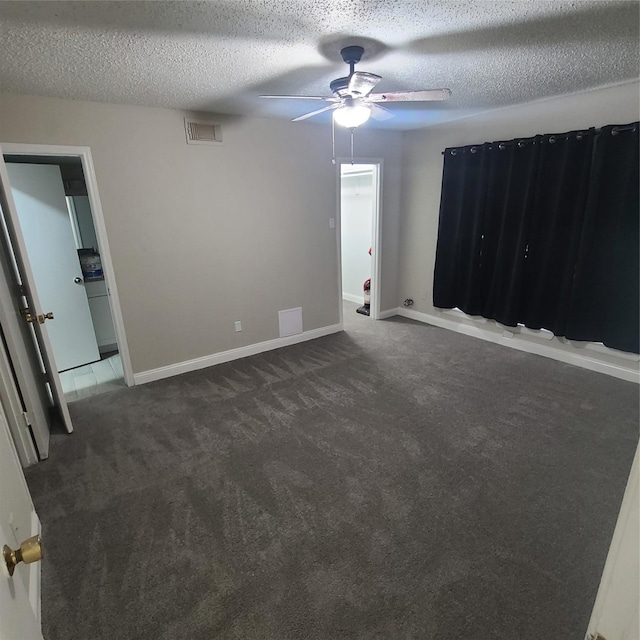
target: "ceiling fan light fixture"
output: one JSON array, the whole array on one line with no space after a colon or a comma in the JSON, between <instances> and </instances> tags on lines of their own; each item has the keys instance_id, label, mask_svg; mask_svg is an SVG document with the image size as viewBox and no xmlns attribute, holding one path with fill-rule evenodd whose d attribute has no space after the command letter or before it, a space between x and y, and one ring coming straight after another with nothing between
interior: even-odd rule
<instances>
[{"instance_id":1,"label":"ceiling fan light fixture","mask_svg":"<svg viewBox=\"0 0 640 640\"><path fill-rule=\"evenodd\" d=\"M365 123L369 118L371 114L371 111L370 107L360 104L345 104L345 105L335 110L333 114L334 121L339 125L348 128L355 128Z\"/></svg>"}]
</instances>

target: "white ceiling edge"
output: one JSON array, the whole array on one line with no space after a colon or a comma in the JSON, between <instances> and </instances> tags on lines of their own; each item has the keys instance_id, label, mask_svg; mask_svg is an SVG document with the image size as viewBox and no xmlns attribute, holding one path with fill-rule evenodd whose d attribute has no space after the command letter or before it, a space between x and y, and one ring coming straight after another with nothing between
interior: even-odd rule
<instances>
[{"instance_id":1,"label":"white ceiling edge","mask_svg":"<svg viewBox=\"0 0 640 640\"><path fill-rule=\"evenodd\" d=\"M585 95L609 89L620 87L637 85L639 109L637 114L640 121L640 77L635 79L612 83L567 93L544 97L531 101L512 104L495 108L481 109L429 124L422 124L412 127L400 129L366 125L361 129L399 134L429 130L446 129L453 123L496 114L533 105L539 105L560 100L567 97ZM150 109L160 109L194 116L205 116L210 119L217 117L235 119L256 119L282 123L287 123L297 126L307 126L327 128L327 122L304 121L296 123L279 117L255 115L240 115L228 113L152 106L127 103L74 99L48 95L34 94L25 94L16 92L0 90L0 95L30 97L46 99L87 103L92 104L111 105L119 107Z\"/></svg>"},{"instance_id":2,"label":"white ceiling edge","mask_svg":"<svg viewBox=\"0 0 640 640\"><path fill-rule=\"evenodd\" d=\"M613 88L625 86L638 85L638 100L639 104L638 119L640 119L640 77L638 78L594 87L577 91L539 98L531 101L512 104L499 107L479 110L445 120L441 120L432 124L427 124L401 130L399 132L417 131L430 129L445 128L452 123L455 122L508 111L514 109L540 104L557 101L567 97L584 95Z\"/></svg>"}]
</instances>

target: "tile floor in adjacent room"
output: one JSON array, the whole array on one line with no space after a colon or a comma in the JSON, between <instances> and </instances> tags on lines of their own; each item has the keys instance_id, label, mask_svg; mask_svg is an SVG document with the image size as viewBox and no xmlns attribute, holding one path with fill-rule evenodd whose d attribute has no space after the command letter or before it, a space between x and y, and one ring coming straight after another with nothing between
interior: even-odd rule
<instances>
[{"instance_id":1,"label":"tile floor in adjacent room","mask_svg":"<svg viewBox=\"0 0 640 640\"><path fill-rule=\"evenodd\" d=\"M125 387L122 365L120 355L116 353L100 361L60 373L63 388L66 400L71 402Z\"/></svg>"}]
</instances>

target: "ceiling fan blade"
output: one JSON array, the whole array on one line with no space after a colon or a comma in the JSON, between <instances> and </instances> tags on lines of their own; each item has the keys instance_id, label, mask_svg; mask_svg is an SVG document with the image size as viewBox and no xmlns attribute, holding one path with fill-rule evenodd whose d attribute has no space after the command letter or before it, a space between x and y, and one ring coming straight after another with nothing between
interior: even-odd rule
<instances>
[{"instance_id":1,"label":"ceiling fan blade","mask_svg":"<svg viewBox=\"0 0 640 640\"><path fill-rule=\"evenodd\" d=\"M382 93L370 94L367 99L373 102L420 101L439 101L448 99L452 94L450 89L444 88L442 89L410 91Z\"/></svg>"},{"instance_id":2,"label":"ceiling fan blade","mask_svg":"<svg viewBox=\"0 0 640 640\"><path fill-rule=\"evenodd\" d=\"M301 121L314 116L323 112L334 109L340 106L339 104L332 104L322 108L303 115L293 119L292 122Z\"/></svg>"},{"instance_id":3,"label":"ceiling fan blade","mask_svg":"<svg viewBox=\"0 0 640 640\"><path fill-rule=\"evenodd\" d=\"M389 110L374 103L368 104L371 111L371 117L378 121L382 121L387 120L393 117L393 114Z\"/></svg>"},{"instance_id":4,"label":"ceiling fan blade","mask_svg":"<svg viewBox=\"0 0 640 640\"><path fill-rule=\"evenodd\" d=\"M285 99L308 100L316 100L328 102L339 102L338 98L331 97L311 96L285 95L260 95L259 98L274 99Z\"/></svg>"},{"instance_id":5,"label":"ceiling fan blade","mask_svg":"<svg viewBox=\"0 0 640 640\"><path fill-rule=\"evenodd\" d=\"M354 97L360 97L367 96L372 90L382 79L380 76L366 72L355 71L350 78L348 88L348 93Z\"/></svg>"}]
</instances>

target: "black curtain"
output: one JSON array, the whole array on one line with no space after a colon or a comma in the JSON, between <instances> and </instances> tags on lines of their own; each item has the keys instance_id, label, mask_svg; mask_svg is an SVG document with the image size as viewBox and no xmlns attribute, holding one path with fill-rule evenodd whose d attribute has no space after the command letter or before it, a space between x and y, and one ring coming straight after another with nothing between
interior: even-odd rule
<instances>
[{"instance_id":1,"label":"black curtain","mask_svg":"<svg viewBox=\"0 0 640 640\"><path fill-rule=\"evenodd\" d=\"M639 264L638 123L522 139L449 149L445 153L433 294L434 306L442 308L457 307L471 315L480 315L510 326L522 324L534 329L544 328L570 339L596 341L617 349L638 353Z\"/></svg>"},{"instance_id":2,"label":"black curtain","mask_svg":"<svg viewBox=\"0 0 640 640\"><path fill-rule=\"evenodd\" d=\"M533 140L522 140L517 142L504 142L488 146L489 159L487 181L487 194L484 209L484 221L482 233L481 277L482 283L482 309L480 315L514 327L519 321L520 308L523 304L525 264L532 203L535 193L535 178L538 149Z\"/></svg>"},{"instance_id":3,"label":"black curtain","mask_svg":"<svg viewBox=\"0 0 640 640\"><path fill-rule=\"evenodd\" d=\"M609 347L635 353L639 353L639 292L640 288L639 177L639 125L605 126L597 139L589 191L585 211L585 216L570 305L566 336L577 340L600 341Z\"/></svg>"},{"instance_id":4,"label":"black curtain","mask_svg":"<svg viewBox=\"0 0 640 640\"><path fill-rule=\"evenodd\" d=\"M451 149L446 153L441 192L447 194L447 214L442 216L442 203L438 234L447 241L438 242L434 281L434 297L438 299L437 306L445 308L458 307L473 315L481 315L482 307L481 260L484 210L487 188L487 176L488 144L460 149Z\"/></svg>"},{"instance_id":5,"label":"black curtain","mask_svg":"<svg viewBox=\"0 0 640 640\"><path fill-rule=\"evenodd\" d=\"M529 328L536 329L545 328L560 336L565 336L568 309L574 278L574 270L579 252L590 180L595 130L579 131L561 135L542 135L537 142L540 153L535 182L535 194L528 237L527 267L524 284L525 292L520 322Z\"/></svg>"}]
</instances>

